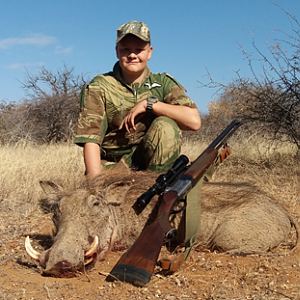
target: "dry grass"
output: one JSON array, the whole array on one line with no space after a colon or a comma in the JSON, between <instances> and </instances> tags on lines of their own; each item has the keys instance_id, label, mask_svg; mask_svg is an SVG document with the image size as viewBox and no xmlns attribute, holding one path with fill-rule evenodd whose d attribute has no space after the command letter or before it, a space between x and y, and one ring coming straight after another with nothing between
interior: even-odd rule
<instances>
[{"instance_id":1,"label":"dry grass","mask_svg":"<svg viewBox=\"0 0 300 300\"><path fill-rule=\"evenodd\" d=\"M3 189L1 189L0 201L16 199L17 195L27 198L36 199L35 195L39 185L39 180L56 180L65 184L71 185L83 178L84 170L82 152L80 148L74 145L67 145L34 146L20 147L3 146L0 150L0 157L1 161L0 170L0 182Z\"/></svg>"},{"instance_id":2,"label":"dry grass","mask_svg":"<svg viewBox=\"0 0 300 300\"><path fill-rule=\"evenodd\" d=\"M109 285L97 272L89 273L78 279L71 280L43 278L38 272L37 266L33 265L25 254L23 244L24 236L29 232L39 231L44 226L51 224L50 216L43 216L36 205L43 193L39 185L39 180L52 180L68 188L76 186L84 177L84 168L81 148L74 145L51 145L49 146L4 147L0 148L0 184L1 188L0 199L0 267L0 299L158 299L174 300L179 299L297 299L299 288L300 268L299 264L300 256L298 252L293 256L284 258L267 256L232 257L224 254L208 253L194 253L183 269L170 277L154 276L148 288L140 289L124 284ZM214 176L215 181L250 182L255 184L286 207L296 220L300 219L299 211L300 207L300 164L293 147L278 144L270 149L263 141L255 137L242 141L236 141L232 138L231 147L234 153L220 167ZM183 144L182 152L194 160L207 145L196 142ZM113 253L111 259L100 266L105 272L109 272L113 262L120 257Z\"/></svg>"}]
</instances>

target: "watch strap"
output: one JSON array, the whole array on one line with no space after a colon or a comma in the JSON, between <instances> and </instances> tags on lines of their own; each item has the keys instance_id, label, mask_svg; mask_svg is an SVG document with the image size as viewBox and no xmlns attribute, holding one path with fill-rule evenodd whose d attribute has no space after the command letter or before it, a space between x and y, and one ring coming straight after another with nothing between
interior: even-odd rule
<instances>
[{"instance_id":1,"label":"watch strap","mask_svg":"<svg viewBox=\"0 0 300 300\"><path fill-rule=\"evenodd\" d=\"M152 112L153 108L153 104L157 102L158 102L158 98L154 96L149 96L147 99L147 104L146 111L151 112Z\"/></svg>"}]
</instances>

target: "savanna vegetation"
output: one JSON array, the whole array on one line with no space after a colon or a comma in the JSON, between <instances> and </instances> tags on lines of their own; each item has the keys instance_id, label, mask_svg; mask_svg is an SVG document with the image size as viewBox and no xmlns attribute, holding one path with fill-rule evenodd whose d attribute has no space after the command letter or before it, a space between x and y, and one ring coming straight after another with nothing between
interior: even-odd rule
<instances>
[{"instance_id":1,"label":"savanna vegetation","mask_svg":"<svg viewBox=\"0 0 300 300\"><path fill-rule=\"evenodd\" d=\"M291 27L290 32L274 31L268 41L266 51L258 49L254 40L253 45L256 55L247 53L241 46L241 50L248 62L252 74L251 78L241 78L238 72L232 82L227 84L217 82L208 74L209 82L201 85L218 90L218 97L209 104L208 114L202 116L204 128L196 133L187 133L187 137L192 136L198 138L203 135L214 136L233 119L237 118L244 123L243 132L249 136L257 134L271 141L280 141L295 144L298 149L300 148L300 86L299 79L300 67L299 63L300 49L300 24L294 16L285 12L286 18L290 21ZM0 145L30 144L35 145L66 142L72 141L75 133L75 128L79 109L78 105L80 92L83 83L89 81L84 74L77 75L73 69L65 65L54 73L42 67L37 74L26 73L22 85L27 94L20 102L0 101Z\"/></svg>"},{"instance_id":2,"label":"savanna vegetation","mask_svg":"<svg viewBox=\"0 0 300 300\"><path fill-rule=\"evenodd\" d=\"M295 232L291 232L290 240L275 251L262 255L239 256L207 252L203 249L194 252L181 270L170 276L157 273L145 288L137 288L127 284L106 282L105 277L122 253L114 252L104 261L98 263L94 269L87 273L78 274L78 278L68 279L41 277L39 266L26 255L24 247L24 237L29 234L41 242L35 245L42 250L51 239L53 226L50 215L43 215L38 206L38 201L44 196L39 184L39 180L52 180L68 189L74 189L84 178L84 168L81 148L72 144L78 112L78 105L81 86L87 79L82 75L76 75L73 68L65 66L54 73L42 68L37 75L26 73L23 85L27 93L25 99L19 102L1 101L0 106L0 290L0 299L170 299L299 299L300 281L300 248L291 253L289 245L297 239ZM220 96L210 103L208 114L202 116L203 126L199 132L184 133L182 151L193 160L232 119L242 120L244 124L230 140L232 154L220 167L214 176L213 181L246 182L255 185L285 207L296 221L300 221L300 154L300 87L299 83L300 25L292 15L284 13L291 23L291 33L278 32L281 38L274 38L267 48L269 52L265 53L252 44L263 64L260 74L253 66L253 57L243 50L253 74L252 79L238 77L228 84L215 82L211 77L208 85L219 89Z\"/></svg>"},{"instance_id":3,"label":"savanna vegetation","mask_svg":"<svg viewBox=\"0 0 300 300\"><path fill-rule=\"evenodd\" d=\"M39 184L39 180L51 180L70 190L79 185L84 178L84 168L81 149L71 144L52 144L50 145L5 145L1 147L0 181L1 185L0 206L0 299L152 299L163 299L167 300L190 299L298 299L300 284L300 249L290 250L297 240L296 232L292 231L288 240L277 249L265 254L240 256L214 252L209 252L204 249L195 249L189 259L178 272L167 276L156 271L147 287L139 288L123 283L109 283L104 280L123 252L112 252L103 262L98 262L94 268L87 272L78 273L77 277L67 279L46 277L42 276L39 264L26 254L24 244L25 236L30 235L37 250L41 251L51 244L54 228L50 214L43 214L37 203L45 196ZM246 182L252 184L284 206L296 221L300 221L300 182L299 163L296 154L296 146L276 142L276 148L269 149L269 144L257 136L252 138L251 144L240 132L232 138L230 143L233 153L221 165L215 174L213 180L234 183ZM207 146L207 142L203 140L184 142L182 152L188 155L191 160Z\"/></svg>"}]
</instances>

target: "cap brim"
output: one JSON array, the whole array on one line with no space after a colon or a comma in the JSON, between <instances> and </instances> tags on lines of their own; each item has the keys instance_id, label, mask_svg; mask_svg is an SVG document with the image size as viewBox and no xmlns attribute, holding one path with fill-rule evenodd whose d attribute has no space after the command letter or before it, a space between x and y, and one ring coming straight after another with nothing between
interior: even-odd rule
<instances>
[{"instance_id":1,"label":"cap brim","mask_svg":"<svg viewBox=\"0 0 300 300\"><path fill-rule=\"evenodd\" d=\"M125 34L126 35L120 37L116 40L116 44L120 42L122 39L128 35L133 35L146 42L150 42L150 39L146 38L144 38L144 37L137 34L132 33L129 33Z\"/></svg>"}]
</instances>

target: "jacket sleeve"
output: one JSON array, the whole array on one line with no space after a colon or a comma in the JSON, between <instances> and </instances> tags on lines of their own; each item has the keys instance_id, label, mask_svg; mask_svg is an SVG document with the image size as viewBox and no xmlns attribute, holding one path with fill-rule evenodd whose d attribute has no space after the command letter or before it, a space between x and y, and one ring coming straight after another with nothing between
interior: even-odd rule
<instances>
[{"instance_id":1,"label":"jacket sleeve","mask_svg":"<svg viewBox=\"0 0 300 300\"><path fill-rule=\"evenodd\" d=\"M80 100L80 112L77 125L77 130L74 142L79 146L83 146L85 143L90 142L101 144L102 141L107 128L107 122L105 110L105 103L104 98L102 94L100 84L91 82L91 84L87 84L83 86L81 93Z\"/></svg>"},{"instance_id":2,"label":"jacket sleeve","mask_svg":"<svg viewBox=\"0 0 300 300\"><path fill-rule=\"evenodd\" d=\"M164 102L168 103L169 104L187 106L192 108L196 108L196 104L186 95L186 89L170 75L166 73L164 73L164 79L163 77L164 82L163 87L164 85Z\"/></svg>"}]
</instances>

